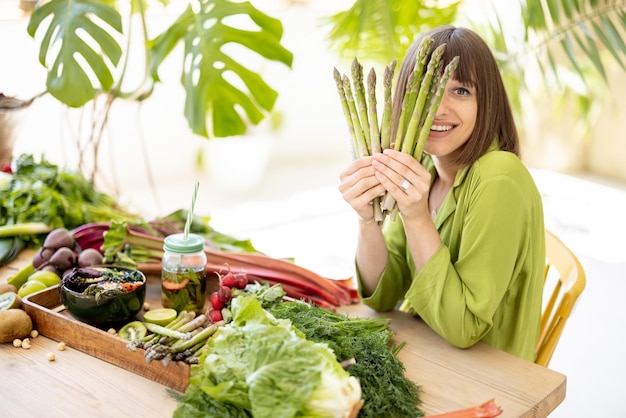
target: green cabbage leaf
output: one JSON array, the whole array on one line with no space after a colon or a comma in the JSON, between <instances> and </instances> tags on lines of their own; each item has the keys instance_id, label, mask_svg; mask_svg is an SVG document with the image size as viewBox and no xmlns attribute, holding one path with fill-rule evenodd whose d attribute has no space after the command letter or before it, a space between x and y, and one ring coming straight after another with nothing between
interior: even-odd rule
<instances>
[{"instance_id":1,"label":"green cabbage leaf","mask_svg":"<svg viewBox=\"0 0 626 418\"><path fill-rule=\"evenodd\" d=\"M327 344L310 341L286 319L277 319L264 309L256 298L241 296L233 299L232 306L233 322L220 328L207 344L206 350L198 365L193 366L189 386L179 409L189 413L190 404L198 402L189 398L201 396L209 403L235 408L243 414L247 412L256 418L282 418L299 417L326 418L352 416L350 412L358 411L362 403L360 382L343 369Z\"/></svg>"}]
</instances>

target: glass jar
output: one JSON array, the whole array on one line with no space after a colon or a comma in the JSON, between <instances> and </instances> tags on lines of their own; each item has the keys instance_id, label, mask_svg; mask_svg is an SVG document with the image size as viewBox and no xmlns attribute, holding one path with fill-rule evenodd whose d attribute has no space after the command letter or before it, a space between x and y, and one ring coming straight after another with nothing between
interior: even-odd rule
<instances>
[{"instance_id":1,"label":"glass jar","mask_svg":"<svg viewBox=\"0 0 626 418\"><path fill-rule=\"evenodd\" d=\"M204 250L204 238L195 234L189 234L186 239L183 233L167 236L164 241L164 253L162 261L162 305L166 308L174 308L177 312L186 311L203 312L207 290L207 277L205 268L207 260Z\"/></svg>"}]
</instances>

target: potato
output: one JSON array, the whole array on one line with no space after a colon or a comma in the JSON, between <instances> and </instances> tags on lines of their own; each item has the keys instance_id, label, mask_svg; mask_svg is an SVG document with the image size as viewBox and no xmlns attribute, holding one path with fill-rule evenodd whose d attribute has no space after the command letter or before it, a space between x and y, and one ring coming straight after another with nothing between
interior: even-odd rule
<instances>
[{"instance_id":1,"label":"potato","mask_svg":"<svg viewBox=\"0 0 626 418\"><path fill-rule=\"evenodd\" d=\"M24 310L18 309L8 309L10 310L0 311L0 343L12 342L15 338L23 338L29 335L33 327L32 321L28 314Z\"/></svg>"}]
</instances>

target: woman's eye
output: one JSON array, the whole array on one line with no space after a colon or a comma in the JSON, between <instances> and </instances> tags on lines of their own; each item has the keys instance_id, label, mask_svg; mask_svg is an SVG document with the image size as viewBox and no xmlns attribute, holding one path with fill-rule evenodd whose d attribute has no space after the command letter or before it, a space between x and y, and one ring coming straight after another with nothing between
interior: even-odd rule
<instances>
[{"instance_id":1,"label":"woman's eye","mask_svg":"<svg viewBox=\"0 0 626 418\"><path fill-rule=\"evenodd\" d=\"M454 89L455 94L459 96L465 96L470 94L470 91L467 89L463 87L458 87Z\"/></svg>"}]
</instances>

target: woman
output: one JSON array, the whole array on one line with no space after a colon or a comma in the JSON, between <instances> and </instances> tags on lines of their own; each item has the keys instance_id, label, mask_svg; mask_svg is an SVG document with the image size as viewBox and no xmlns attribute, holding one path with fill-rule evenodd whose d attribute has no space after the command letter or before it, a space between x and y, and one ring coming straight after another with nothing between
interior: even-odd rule
<instances>
[{"instance_id":1,"label":"woman","mask_svg":"<svg viewBox=\"0 0 626 418\"><path fill-rule=\"evenodd\" d=\"M421 163L410 155L389 149L374 155L357 159L341 173L339 191L359 216L358 239L355 258L359 289L364 303L379 311L393 310L401 301L451 344L461 348L469 347L480 341L531 361L536 360L535 346L539 329L545 257L544 226L541 197L531 176L519 158L519 140L509 103L496 62L488 47L480 37L468 29L446 26L427 33L434 41L433 49L445 42L444 66L455 56L459 56L459 65L447 85L424 149L425 155ZM412 73L419 43L419 38L408 52L400 68L393 102L392 131L397 127L408 77ZM400 217L385 222L382 228L374 219L372 199L389 192L395 199Z\"/></svg>"}]
</instances>

